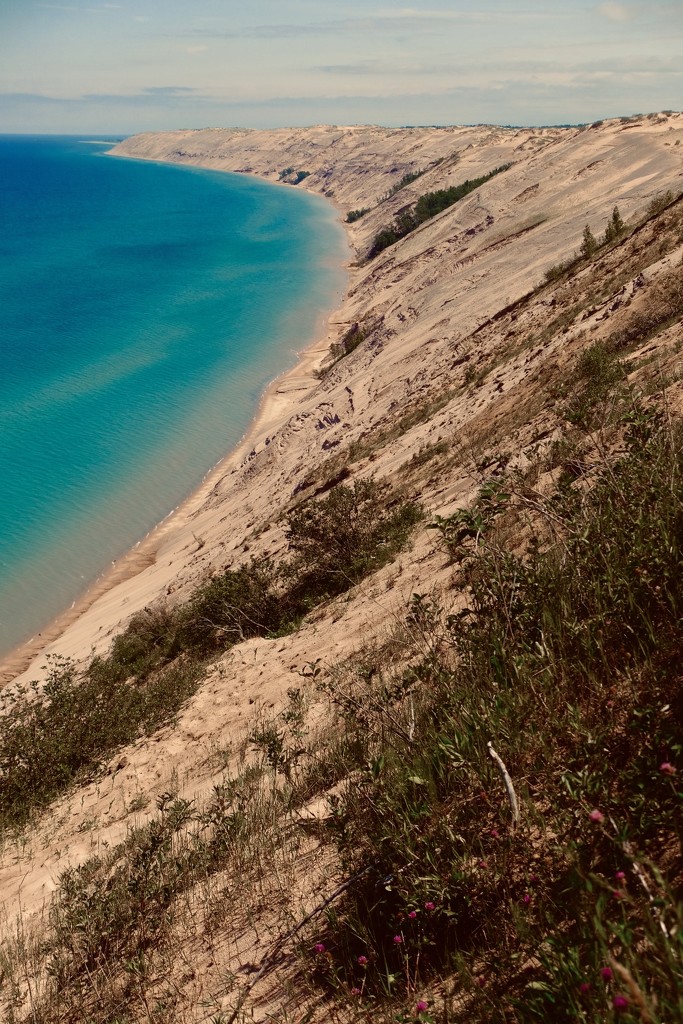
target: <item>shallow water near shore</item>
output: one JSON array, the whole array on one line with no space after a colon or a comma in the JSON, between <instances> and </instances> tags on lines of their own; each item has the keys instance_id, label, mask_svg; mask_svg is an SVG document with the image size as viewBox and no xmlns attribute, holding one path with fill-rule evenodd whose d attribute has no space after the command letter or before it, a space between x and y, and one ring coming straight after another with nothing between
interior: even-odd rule
<instances>
[{"instance_id":1,"label":"shallow water near shore","mask_svg":"<svg viewBox=\"0 0 683 1024\"><path fill-rule=\"evenodd\" d=\"M206 472L240 440L269 381L295 362L295 352L312 341L320 316L338 303L344 284L345 240L331 208L319 198L245 177L107 157L103 146L73 138L0 136L0 485L0 655L38 631L200 484Z\"/></svg>"}]
</instances>

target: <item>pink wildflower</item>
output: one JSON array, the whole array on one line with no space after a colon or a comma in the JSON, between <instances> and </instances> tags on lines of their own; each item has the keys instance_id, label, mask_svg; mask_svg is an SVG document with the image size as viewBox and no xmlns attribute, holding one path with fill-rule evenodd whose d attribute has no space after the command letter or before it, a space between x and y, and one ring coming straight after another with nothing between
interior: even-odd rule
<instances>
[{"instance_id":1,"label":"pink wildflower","mask_svg":"<svg viewBox=\"0 0 683 1024\"><path fill-rule=\"evenodd\" d=\"M478 866L483 869L484 869L488 868L488 864L486 860L481 860L478 862Z\"/></svg>"},{"instance_id":2,"label":"pink wildflower","mask_svg":"<svg viewBox=\"0 0 683 1024\"><path fill-rule=\"evenodd\" d=\"M612 893L612 898L616 900L620 900L624 898L624 894L622 891L618 890L614 890Z\"/></svg>"},{"instance_id":3,"label":"pink wildflower","mask_svg":"<svg viewBox=\"0 0 683 1024\"><path fill-rule=\"evenodd\" d=\"M417 911L413 910L408 913L408 918L412 920L416 919L417 915Z\"/></svg>"},{"instance_id":4,"label":"pink wildflower","mask_svg":"<svg viewBox=\"0 0 683 1024\"><path fill-rule=\"evenodd\" d=\"M623 871L617 871L615 874L615 880L620 881L624 881L626 878L626 873Z\"/></svg>"},{"instance_id":5,"label":"pink wildflower","mask_svg":"<svg viewBox=\"0 0 683 1024\"><path fill-rule=\"evenodd\" d=\"M428 1009L428 1005L426 1001L423 1000L419 1000L416 1005L415 1010L417 1014L424 1012Z\"/></svg>"},{"instance_id":6,"label":"pink wildflower","mask_svg":"<svg viewBox=\"0 0 683 1024\"><path fill-rule=\"evenodd\" d=\"M539 878L537 875L533 874L529 876L529 884L533 885L538 883L539 882Z\"/></svg>"},{"instance_id":7,"label":"pink wildflower","mask_svg":"<svg viewBox=\"0 0 683 1024\"><path fill-rule=\"evenodd\" d=\"M589 817L590 821L594 823L600 823L604 821L604 814L597 808L590 811Z\"/></svg>"},{"instance_id":8,"label":"pink wildflower","mask_svg":"<svg viewBox=\"0 0 683 1024\"><path fill-rule=\"evenodd\" d=\"M675 766L670 763L665 761L659 765L659 770L662 774L669 775L675 775L677 770Z\"/></svg>"},{"instance_id":9,"label":"pink wildflower","mask_svg":"<svg viewBox=\"0 0 683 1024\"><path fill-rule=\"evenodd\" d=\"M591 983L584 981L579 986L579 991L583 994L587 994L591 988Z\"/></svg>"},{"instance_id":10,"label":"pink wildflower","mask_svg":"<svg viewBox=\"0 0 683 1024\"><path fill-rule=\"evenodd\" d=\"M326 947L325 946L322 942L318 942L314 947L314 951L318 954L322 954L326 951Z\"/></svg>"},{"instance_id":11,"label":"pink wildflower","mask_svg":"<svg viewBox=\"0 0 683 1024\"><path fill-rule=\"evenodd\" d=\"M600 971L600 974L603 980L607 981L611 980L613 976L613 972L611 968L607 967L603 967Z\"/></svg>"},{"instance_id":12,"label":"pink wildflower","mask_svg":"<svg viewBox=\"0 0 683 1024\"><path fill-rule=\"evenodd\" d=\"M435 910L435 903L431 901L426 901L424 904L425 911L426 910L430 912Z\"/></svg>"},{"instance_id":13,"label":"pink wildflower","mask_svg":"<svg viewBox=\"0 0 683 1024\"><path fill-rule=\"evenodd\" d=\"M499 838L500 833L496 828L490 830L490 833L491 837L495 838Z\"/></svg>"},{"instance_id":14,"label":"pink wildflower","mask_svg":"<svg viewBox=\"0 0 683 1024\"><path fill-rule=\"evenodd\" d=\"M525 893L523 897L522 901L524 905L529 905L531 901L531 897L529 893Z\"/></svg>"},{"instance_id":15,"label":"pink wildflower","mask_svg":"<svg viewBox=\"0 0 683 1024\"><path fill-rule=\"evenodd\" d=\"M394 944L398 945L402 944L403 940L402 936L400 935L394 935L393 940Z\"/></svg>"},{"instance_id":16,"label":"pink wildflower","mask_svg":"<svg viewBox=\"0 0 683 1024\"><path fill-rule=\"evenodd\" d=\"M629 1005L629 1001L627 997L623 995L616 995L613 999L613 1005L614 1009L618 1012L623 1012L628 1010Z\"/></svg>"},{"instance_id":17,"label":"pink wildflower","mask_svg":"<svg viewBox=\"0 0 683 1024\"><path fill-rule=\"evenodd\" d=\"M361 966L365 967L368 963L368 959L365 955L360 955L357 959L357 963Z\"/></svg>"},{"instance_id":18,"label":"pink wildflower","mask_svg":"<svg viewBox=\"0 0 683 1024\"><path fill-rule=\"evenodd\" d=\"M486 979L484 975L479 975L476 980L476 984L480 987L484 987L486 984Z\"/></svg>"},{"instance_id":19,"label":"pink wildflower","mask_svg":"<svg viewBox=\"0 0 683 1024\"><path fill-rule=\"evenodd\" d=\"M361 995L361 989L357 987L353 987L351 990L351 995L356 997L360 995Z\"/></svg>"}]
</instances>

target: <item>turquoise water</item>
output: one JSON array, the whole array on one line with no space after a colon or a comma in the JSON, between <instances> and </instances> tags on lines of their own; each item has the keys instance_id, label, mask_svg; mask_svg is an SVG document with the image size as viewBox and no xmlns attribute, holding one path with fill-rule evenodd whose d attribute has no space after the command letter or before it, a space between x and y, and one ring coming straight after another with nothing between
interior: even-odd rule
<instances>
[{"instance_id":1,"label":"turquoise water","mask_svg":"<svg viewBox=\"0 0 683 1024\"><path fill-rule=\"evenodd\" d=\"M29 637L69 604L107 567L198 486L206 472L239 441L269 380L295 361L295 351L311 341L319 316L338 302L345 279L340 265L346 254L342 230L324 200L245 177L108 157L103 146L71 138L4 136L0 144L0 654Z\"/></svg>"}]
</instances>

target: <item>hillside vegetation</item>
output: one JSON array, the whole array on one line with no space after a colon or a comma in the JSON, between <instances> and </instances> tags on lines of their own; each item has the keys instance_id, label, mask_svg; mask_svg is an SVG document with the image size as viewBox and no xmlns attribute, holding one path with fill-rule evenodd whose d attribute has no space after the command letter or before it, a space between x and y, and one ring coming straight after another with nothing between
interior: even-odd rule
<instances>
[{"instance_id":1,"label":"hillside vegetation","mask_svg":"<svg viewBox=\"0 0 683 1024\"><path fill-rule=\"evenodd\" d=\"M287 421L258 442L210 493L189 527L175 581L77 660L56 655L34 683L6 688L0 720L0 890L6 903L0 986L4 1019L14 1024L273 1021L498 1022L671 1022L683 1018L683 376L683 212L680 114L560 130L405 130L386 153L401 188L379 190L381 128L370 160L378 191L361 195L359 149L334 159L356 129L311 129L281 148L267 176L309 167L296 187L344 192L343 209L367 210L350 222L359 258L335 338ZM465 192L366 262L378 229L404 205L478 179L480 194ZM271 138L245 133L241 159L271 164ZM223 158L236 139L217 134L202 157L199 132L192 161ZM139 156L179 147L179 134L139 140ZM420 174L399 159L405 143ZM512 165L491 180L486 168Z\"/></svg>"}]
</instances>

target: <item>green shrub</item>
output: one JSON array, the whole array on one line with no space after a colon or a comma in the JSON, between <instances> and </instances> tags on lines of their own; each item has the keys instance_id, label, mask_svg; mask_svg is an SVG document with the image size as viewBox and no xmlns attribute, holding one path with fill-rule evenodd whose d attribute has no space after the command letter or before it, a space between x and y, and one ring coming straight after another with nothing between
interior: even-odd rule
<instances>
[{"instance_id":1,"label":"green shrub","mask_svg":"<svg viewBox=\"0 0 683 1024\"><path fill-rule=\"evenodd\" d=\"M366 339L366 331L356 322L346 331L339 341L330 345L330 352L335 362L354 351Z\"/></svg>"},{"instance_id":2,"label":"green shrub","mask_svg":"<svg viewBox=\"0 0 683 1024\"><path fill-rule=\"evenodd\" d=\"M146 608L132 617L123 633L116 637L107 660L109 671L114 679L124 680L131 676L146 677L151 671L173 659L181 649L181 632L182 614L176 609L163 604L152 608Z\"/></svg>"},{"instance_id":3,"label":"green shrub","mask_svg":"<svg viewBox=\"0 0 683 1024\"><path fill-rule=\"evenodd\" d=\"M186 648L200 651L205 654L224 649L252 636L262 636L279 630L287 613L287 606L277 588L278 571L270 558L263 556L252 558L246 565L220 573L198 588L184 609L183 642Z\"/></svg>"},{"instance_id":4,"label":"green shrub","mask_svg":"<svg viewBox=\"0 0 683 1024\"><path fill-rule=\"evenodd\" d=\"M604 402L626 378L626 370L621 361L616 357L614 348L600 341L593 344L582 353L578 361L572 379L574 393L563 411L566 418L570 423L583 429L590 429L602 418Z\"/></svg>"},{"instance_id":5,"label":"green shrub","mask_svg":"<svg viewBox=\"0 0 683 1024\"><path fill-rule=\"evenodd\" d=\"M388 190L384 199L389 198L396 194L423 175L426 171L422 170L406 173L401 179Z\"/></svg>"},{"instance_id":6,"label":"green shrub","mask_svg":"<svg viewBox=\"0 0 683 1024\"><path fill-rule=\"evenodd\" d=\"M512 165L507 163L476 179L466 180L459 185L422 195L417 201L413 209L401 211L392 225L383 227L373 240L368 255L370 259L414 230L423 223L454 204L478 188L496 175L509 169Z\"/></svg>"},{"instance_id":7,"label":"green shrub","mask_svg":"<svg viewBox=\"0 0 683 1024\"><path fill-rule=\"evenodd\" d=\"M295 599L310 607L320 600L346 591L370 573L382 567L406 544L412 530L423 514L415 503L387 502L385 489L375 481L359 480L351 486L337 485L325 500L307 500L289 513L286 529L287 540L294 557L289 570L291 581L289 588Z\"/></svg>"},{"instance_id":8,"label":"green shrub","mask_svg":"<svg viewBox=\"0 0 683 1024\"><path fill-rule=\"evenodd\" d=\"M545 279L546 283L551 283L561 279L566 273L576 267L579 262L579 257L575 256L550 267L545 272Z\"/></svg>"},{"instance_id":9,"label":"green shrub","mask_svg":"<svg viewBox=\"0 0 683 1024\"><path fill-rule=\"evenodd\" d=\"M279 175L279 181L286 181L287 183L296 185L309 176L311 172L298 170L290 166L282 170Z\"/></svg>"},{"instance_id":10,"label":"green shrub","mask_svg":"<svg viewBox=\"0 0 683 1024\"><path fill-rule=\"evenodd\" d=\"M360 219L364 216L369 212L369 208L364 207L349 211L345 219L346 223L353 223Z\"/></svg>"},{"instance_id":11,"label":"green shrub","mask_svg":"<svg viewBox=\"0 0 683 1024\"><path fill-rule=\"evenodd\" d=\"M647 216L651 217L655 216L664 211L667 207L673 203L675 198L674 194L670 189L665 192L657 194L651 201L647 208Z\"/></svg>"}]
</instances>

